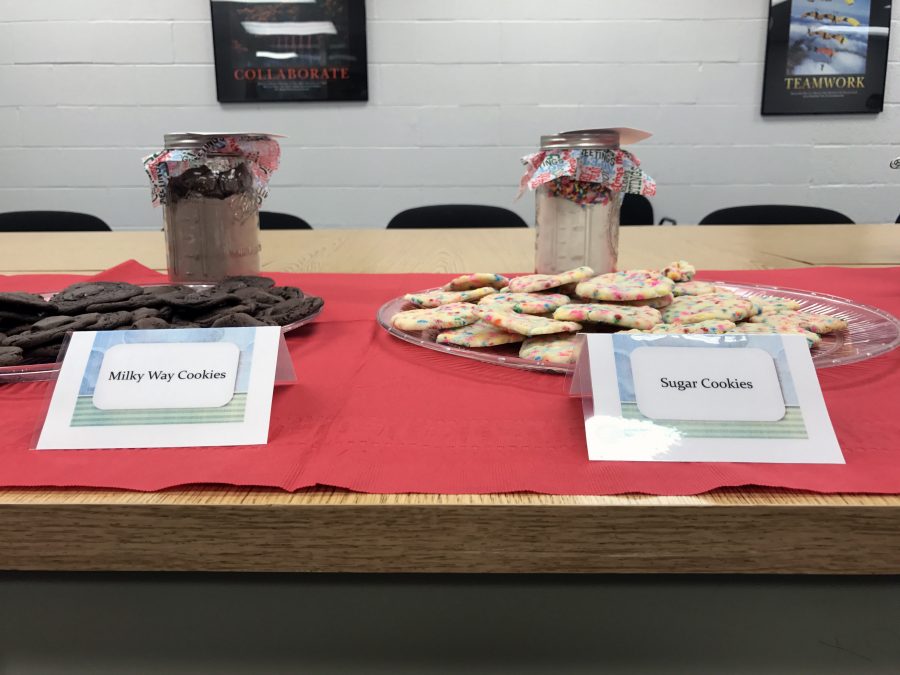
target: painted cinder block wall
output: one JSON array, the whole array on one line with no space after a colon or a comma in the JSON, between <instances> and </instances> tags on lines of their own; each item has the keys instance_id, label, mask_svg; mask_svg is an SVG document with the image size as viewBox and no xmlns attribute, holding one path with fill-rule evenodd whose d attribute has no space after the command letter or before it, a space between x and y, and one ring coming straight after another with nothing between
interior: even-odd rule
<instances>
[{"instance_id":1,"label":"painted cinder block wall","mask_svg":"<svg viewBox=\"0 0 900 675\"><path fill-rule=\"evenodd\" d=\"M889 161L900 154L900 74L896 33L891 42L885 110L880 115L764 118L759 114L767 9L766 0L558 0L368 0L369 103L220 104L216 102L208 0L0 0L0 210L55 208L94 212L118 229L160 228L162 214L152 208L140 157L160 146L163 133L170 130L261 129L285 134L282 168L274 179L267 208L297 213L317 227L382 227L398 210L427 203L472 202L511 207L530 221L534 212L530 195L514 203L521 156L535 147L541 133L597 126L630 125L654 131L654 138L634 149L659 185L655 214L694 224L710 210L732 204L773 202L820 205L845 212L857 222L893 222L900 210L900 171L890 171Z\"/></svg>"}]
</instances>

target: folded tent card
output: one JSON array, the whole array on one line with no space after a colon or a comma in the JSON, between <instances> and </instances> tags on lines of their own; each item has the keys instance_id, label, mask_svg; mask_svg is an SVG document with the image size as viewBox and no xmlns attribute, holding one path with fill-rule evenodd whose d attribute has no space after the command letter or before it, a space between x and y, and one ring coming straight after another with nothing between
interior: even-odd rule
<instances>
[{"instance_id":1,"label":"folded tent card","mask_svg":"<svg viewBox=\"0 0 900 675\"><path fill-rule=\"evenodd\" d=\"M799 335L679 334L618 334L584 334L572 383L572 393L583 398L588 457L592 460L620 461L729 462L837 464L845 463L834 433L804 337Z\"/></svg>"},{"instance_id":2,"label":"folded tent card","mask_svg":"<svg viewBox=\"0 0 900 675\"><path fill-rule=\"evenodd\" d=\"M280 327L272 326L89 332L73 333L53 390L46 417L34 447L38 450L254 445L267 443L273 386L283 368L282 379L293 379L293 370Z\"/></svg>"}]
</instances>

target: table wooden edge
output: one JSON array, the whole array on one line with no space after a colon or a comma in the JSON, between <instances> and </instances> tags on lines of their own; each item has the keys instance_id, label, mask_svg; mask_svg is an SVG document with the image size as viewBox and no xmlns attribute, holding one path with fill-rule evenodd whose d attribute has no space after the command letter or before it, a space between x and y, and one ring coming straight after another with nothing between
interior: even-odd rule
<instances>
[{"instance_id":1,"label":"table wooden edge","mask_svg":"<svg viewBox=\"0 0 900 675\"><path fill-rule=\"evenodd\" d=\"M693 497L494 495L368 495L324 489L293 493L257 489L197 487L153 493L72 490L68 500L66 490L7 490L0 492L0 569L34 571L181 571L519 573L681 573L900 574L900 539L893 536L900 513L900 498L888 496L820 495L782 491L727 490Z\"/></svg>"}]
</instances>

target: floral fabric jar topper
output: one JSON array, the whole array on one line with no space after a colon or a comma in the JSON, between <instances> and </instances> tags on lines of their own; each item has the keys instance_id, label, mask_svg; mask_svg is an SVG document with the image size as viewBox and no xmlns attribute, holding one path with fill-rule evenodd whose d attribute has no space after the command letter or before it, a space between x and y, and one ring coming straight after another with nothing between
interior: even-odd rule
<instances>
[{"instance_id":1,"label":"floral fabric jar topper","mask_svg":"<svg viewBox=\"0 0 900 675\"><path fill-rule=\"evenodd\" d=\"M546 147L523 158L526 170L520 182L519 196L527 189L534 190L543 185L547 186L550 195L565 198L582 205L607 203L614 192L653 196L656 192L656 185L653 179L641 169L639 160L631 153L618 147L617 142L615 147ZM650 135L629 129L592 130L613 133L616 140L635 142ZM567 132L558 137L563 139L579 132Z\"/></svg>"}]
</instances>

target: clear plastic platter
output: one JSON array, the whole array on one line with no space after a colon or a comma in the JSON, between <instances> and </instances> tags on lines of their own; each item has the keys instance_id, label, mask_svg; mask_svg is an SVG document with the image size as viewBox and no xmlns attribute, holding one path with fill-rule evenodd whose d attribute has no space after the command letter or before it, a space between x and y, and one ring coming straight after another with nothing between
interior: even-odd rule
<instances>
[{"instance_id":1,"label":"clear plastic platter","mask_svg":"<svg viewBox=\"0 0 900 675\"><path fill-rule=\"evenodd\" d=\"M59 365L56 361L39 364L26 364L0 367L0 384L22 382L43 381L55 379L59 369ZM324 310L324 304L317 311L310 315L282 327L282 332L286 334L300 327L313 321ZM210 284L188 284L198 290L208 288ZM54 293L44 293L43 296L47 299L53 298Z\"/></svg>"},{"instance_id":2,"label":"clear plastic platter","mask_svg":"<svg viewBox=\"0 0 900 675\"><path fill-rule=\"evenodd\" d=\"M737 284L725 281L711 282L742 296L777 295L799 301L802 310L839 317L848 322L848 329L822 336L821 343L811 349L813 364L819 369L859 362L888 352L900 345L900 320L885 311L840 297L808 291L753 284ZM435 343L438 330L418 331L404 331L391 326L390 319L396 312L416 308L401 297L389 301L378 310L377 319L380 325L392 335L415 345L452 355L505 366L544 372L568 373L573 366L546 365L520 358L517 344L477 349Z\"/></svg>"}]
</instances>

